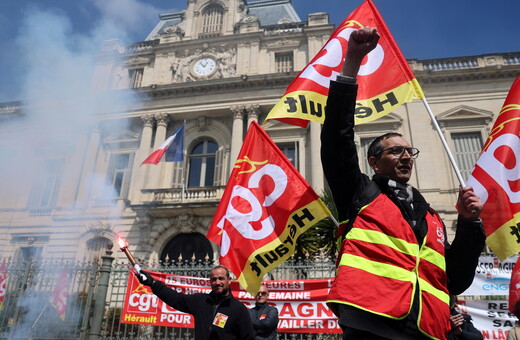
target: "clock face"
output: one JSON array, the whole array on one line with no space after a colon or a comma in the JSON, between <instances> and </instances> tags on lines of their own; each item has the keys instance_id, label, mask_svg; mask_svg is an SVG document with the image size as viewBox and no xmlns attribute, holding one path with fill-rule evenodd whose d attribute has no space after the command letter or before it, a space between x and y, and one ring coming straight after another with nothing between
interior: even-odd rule
<instances>
[{"instance_id":1,"label":"clock face","mask_svg":"<svg viewBox=\"0 0 520 340\"><path fill-rule=\"evenodd\" d=\"M200 59L194 64L193 70L196 75L201 76L206 76L210 75L216 70L217 66L216 61L213 59L209 57L205 57Z\"/></svg>"}]
</instances>

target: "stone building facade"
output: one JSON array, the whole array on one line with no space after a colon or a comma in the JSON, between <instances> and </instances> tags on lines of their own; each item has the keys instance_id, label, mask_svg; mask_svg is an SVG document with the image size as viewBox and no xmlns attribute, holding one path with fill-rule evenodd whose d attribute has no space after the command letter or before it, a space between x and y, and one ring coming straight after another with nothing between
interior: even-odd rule
<instances>
[{"instance_id":1,"label":"stone building facade","mask_svg":"<svg viewBox=\"0 0 520 340\"><path fill-rule=\"evenodd\" d=\"M334 28L329 22L327 13L311 13L302 21L289 0L189 0L184 11L161 14L156 26L144 41L125 46L116 40L107 40L99 53L93 79L93 88L100 102L108 98L122 98L123 105L103 107L92 120L78 128L65 151L46 157L45 136L27 148L27 160L22 164L11 164L0 171L0 257L27 259L37 257L75 259L95 259L119 233L127 239L133 252L143 261L176 260L180 258L215 259L219 251L205 237L249 124L253 120L261 122L297 74L327 41ZM444 135L466 178L515 77L520 73L520 52L427 60L408 60L420 82ZM455 203L459 184L423 104L415 101L378 120L357 127L357 139L361 160L370 139L387 131L398 131L421 151L411 184L417 187L444 218L451 233L456 218ZM326 188L320 161L320 125L311 122L308 128L301 128L270 120L262 126L319 194ZM161 162L157 165L141 165L142 161L181 125L185 125L184 162ZM9 124L21 124L34 107L26 103L0 103L0 119ZM5 150L18 141L19 134L1 131L0 145Z\"/></svg>"}]
</instances>

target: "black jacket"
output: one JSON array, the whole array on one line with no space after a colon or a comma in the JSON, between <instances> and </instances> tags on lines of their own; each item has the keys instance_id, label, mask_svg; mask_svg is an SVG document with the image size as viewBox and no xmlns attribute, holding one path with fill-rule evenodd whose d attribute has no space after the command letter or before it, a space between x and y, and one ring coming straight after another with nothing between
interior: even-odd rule
<instances>
[{"instance_id":1,"label":"black jacket","mask_svg":"<svg viewBox=\"0 0 520 340\"><path fill-rule=\"evenodd\" d=\"M256 303L254 307L249 310L253 326L256 332L255 340L273 340L277 339L277 333L276 331L279 319L278 316L278 310L274 307L270 306L266 303L261 303L263 304Z\"/></svg>"},{"instance_id":2,"label":"black jacket","mask_svg":"<svg viewBox=\"0 0 520 340\"><path fill-rule=\"evenodd\" d=\"M448 340L483 340L483 335L479 330L475 328L471 321L472 320L471 316L467 314L463 314L464 321L461 327L462 333L458 334L458 335L451 331L448 334Z\"/></svg>"},{"instance_id":3,"label":"black jacket","mask_svg":"<svg viewBox=\"0 0 520 340\"><path fill-rule=\"evenodd\" d=\"M228 296L221 298L212 293L207 294L199 293L189 295L177 292L171 288L167 287L161 282L156 280L152 285L152 290L154 294L168 305L180 311L194 315L195 321L195 340L254 340L254 332L247 308L232 296L231 291ZM217 314L223 315L222 327L215 325L214 321Z\"/></svg>"},{"instance_id":4,"label":"black jacket","mask_svg":"<svg viewBox=\"0 0 520 340\"><path fill-rule=\"evenodd\" d=\"M337 209L340 221L354 218L352 207L371 180L360 169L354 134L354 114L357 89L357 85L332 81L330 86L327 104L326 116L321 135L321 157L325 176L332 193ZM451 245L446 242L445 246L446 272L448 280L448 289L450 294L457 295L467 289L473 280L474 275L479 256L485 244L485 235L480 222L463 221L460 217L457 222L456 236ZM416 321L418 310L417 298L413 309L407 318L400 320L391 320L347 305L337 306L341 313L340 324L344 326L368 331L393 339L419 339L423 337L418 332ZM417 226L413 228L419 242L426 233L426 227L422 217L429 205L418 191L414 190L413 198L414 213ZM382 176L375 176L373 179L383 193L388 195L401 209L405 213L399 203L391 197L392 193L387 188L388 179Z\"/></svg>"}]
</instances>

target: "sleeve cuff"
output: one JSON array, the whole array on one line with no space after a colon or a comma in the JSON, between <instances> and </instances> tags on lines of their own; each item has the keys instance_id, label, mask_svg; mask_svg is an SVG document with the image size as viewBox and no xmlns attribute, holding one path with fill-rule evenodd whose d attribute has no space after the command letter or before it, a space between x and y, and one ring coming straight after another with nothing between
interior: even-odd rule
<instances>
[{"instance_id":1,"label":"sleeve cuff","mask_svg":"<svg viewBox=\"0 0 520 340\"><path fill-rule=\"evenodd\" d=\"M349 76L337 75L336 81L343 83L354 84L356 84L356 78L354 78Z\"/></svg>"}]
</instances>

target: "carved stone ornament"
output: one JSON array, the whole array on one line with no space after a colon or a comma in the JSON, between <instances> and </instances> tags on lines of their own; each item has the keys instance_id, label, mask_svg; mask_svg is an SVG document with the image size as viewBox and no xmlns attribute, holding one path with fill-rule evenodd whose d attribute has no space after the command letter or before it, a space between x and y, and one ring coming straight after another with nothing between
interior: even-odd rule
<instances>
[{"instance_id":1,"label":"carved stone ornament","mask_svg":"<svg viewBox=\"0 0 520 340\"><path fill-rule=\"evenodd\" d=\"M150 114L143 114L139 117L142 119L144 126L153 126L153 124L155 120L154 116Z\"/></svg>"},{"instance_id":2,"label":"carved stone ornament","mask_svg":"<svg viewBox=\"0 0 520 340\"><path fill-rule=\"evenodd\" d=\"M146 213L142 214L138 214L135 219L135 224L141 229L145 229L150 228L151 225L153 221L153 217Z\"/></svg>"},{"instance_id":3,"label":"carved stone ornament","mask_svg":"<svg viewBox=\"0 0 520 340\"><path fill-rule=\"evenodd\" d=\"M135 65L148 64L152 61L151 60L150 58L142 57L135 57L125 60L124 64L127 65Z\"/></svg>"},{"instance_id":4,"label":"carved stone ornament","mask_svg":"<svg viewBox=\"0 0 520 340\"><path fill-rule=\"evenodd\" d=\"M274 49L282 47L286 48L292 46L299 46L300 44L301 43L297 40L280 39L268 44L267 43L267 48L272 49Z\"/></svg>"},{"instance_id":5,"label":"carved stone ornament","mask_svg":"<svg viewBox=\"0 0 520 340\"><path fill-rule=\"evenodd\" d=\"M169 34L176 35L180 37L183 37L185 33L181 28L176 25L172 25L165 27L164 30L163 30L165 34Z\"/></svg>"},{"instance_id":6,"label":"carved stone ornament","mask_svg":"<svg viewBox=\"0 0 520 340\"><path fill-rule=\"evenodd\" d=\"M258 22L259 20L257 16L255 15L248 15L244 17L241 21L244 23L249 23Z\"/></svg>"},{"instance_id":7,"label":"carved stone ornament","mask_svg":"<svg viewBox=\"0 0 520 340\"><path fill-rule=\"evenodd\" d=\"M174 218L171 225L175 225L180 233L185 233L200 232L200 231L204 232L204 229L199 219L195 216L187 214L183 214Z\"/></svg>"},{"instance_id":8,"label":"carved stone ornament","mask_svg":"<svg viewBox=\"0 0 520 340\"><path fill-rule=\"evenodd\" d=\"M155 117L157 121L157 125L166 126L167 126L169 121L169 117L167 113L158 113L160 114L156 114Z\"/></svg>"}]
</instances>

